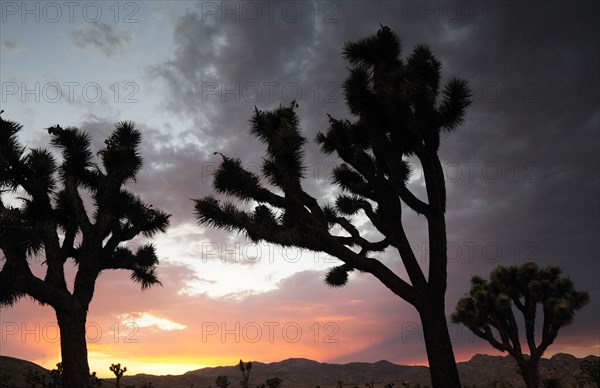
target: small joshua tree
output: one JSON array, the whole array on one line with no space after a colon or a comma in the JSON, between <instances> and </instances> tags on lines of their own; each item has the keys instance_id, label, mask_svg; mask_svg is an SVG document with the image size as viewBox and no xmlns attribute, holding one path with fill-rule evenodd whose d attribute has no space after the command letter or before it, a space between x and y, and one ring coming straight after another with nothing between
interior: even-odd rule
<instances>
[{"instance_id":1,"label":"small joshua tree","mask_svg":"<svg viewBox=\"0 0 600 388\"><path fill-rule=\"evenodd\" d=\"M102 381L101 379L97 377L97 373L94 370L90 376L90 383L91 387L101 387L102 385Z\"/></svg>"},{"instance_id":2,"label":"small joshua tree","mask_svg":"<svg viewBox=\"0 0 600 388\"><path fill-rule=\"evenodd\" d=\"M114 373L116 377L116 387L119 388L120 386L120 381L123 376L127 370L127 368L126 367L122 368L120 363L116 364L112 364L109 369L111 370L110 371Z\"/></svg>"},{"instance_id":3,"label":"small joshua tree","mask_svg":"<svg viewBox=\"0 0 600 388\"><path fill-rule=\"evenodd\" d=\"M239 365L240 371L241 369L243 379L241 382L243 388L248 388L249 384L249 380L250 372L252 367L252 363L251 361L244 364L244 362L240 359Z\"/></svg>"},{"instance_id":4,"label":"small joshua tree","mask_svg":"<svg viewBox=\"0 0 600 388\"><path fill-rule=\"evenodd\" d=\"M507 351L517 362L519 370L528 388L537 388L540 382L538 370L539 361L544 352L553 342L557 336L559 329L571 323L575 313L589 302L589 293L575 291L572 280L559 277L561 269L551 266L541 269L533 261L522 265L509 267L499 266L490 274L490 282L475 275L471 281L471 290L458 303L452 317L453 323L461 323L468 327L474 334L487 341L495 348L501 351ZM519 329L513 309L513 304L523 316L525 325L525 334L530 355L524 355L521 347ZM538 304L543 308L543 320L541 332L541 340L536 343L535 336L536 313Z\"/></svg>"}]
</instances>

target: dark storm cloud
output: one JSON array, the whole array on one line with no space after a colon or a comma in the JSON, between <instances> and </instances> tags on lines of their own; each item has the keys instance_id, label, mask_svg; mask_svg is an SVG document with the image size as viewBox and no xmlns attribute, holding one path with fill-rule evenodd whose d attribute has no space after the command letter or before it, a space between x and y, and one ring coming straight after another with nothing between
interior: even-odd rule
<instances>
[{"instance_id":1,"label":"dark storm cloud","mask_svg":"<svg viewBox=\"0 0 600 388\"><path fill-rule=\"evenodd\" d=\"M475 99L464 125L455 132L444 136L440 153L446 169L448 193L448 232L451 279L448 296L448 311L468 288L469 277L474 274L486 276L497 264L519 264L532 259L543 265L558 265L575 281L577 288L591 290L593 306L598 300L599 171L598 136L600 113L598 106L598 4L594 2L381 2L276 2L280 10L292 4L302 7L304 16L293 23L275 12L274 20L251 21L240 11L239 20L199 8L178 20L173 37L174 53L168 61L153 66L149 71L168 85L167 109L195 121L193 132L209 147L240 158L248 165L257 166L264 147L248 135L248 122L255 104L263 109L286 103L296 94L289 85L296 84L301 91L299 111L302 129L310 141L318 130L326 129L326 112L338 117L348 117L339 86L348 72L340 54L344 43L375 33L380 24L389 25L403 39L403 55L408 55L416 43L428 43L444 65L442 77L459 76L470 81ZM186 193L194 188L186 171L199 169L191 154L165 149L163 156L181 175L165 173L166 184L174 188L181 184ZM316 171L310 173L306 186L318 196L324 197L328 175L335 160L324 158L313 144L308 146L307 158ZM406 227L425 268L427 263L423 219L407 213ZM599 320L597 308L587 307L582 313L582 320ZM199 193L210 193L209 185L196 179ZM417 179L412 188L422 195L422 182ZM315 18L315 6L321 7L319 17ZM267 85L273 85L273 99Z\"/></svg>"},{"instance_id":2,"label":"dark storm cloud","mask_svg":"<svg viewBox=\"0 0 600 388\"><path fill-rule=\"evenodd\" d=\"M436 51L473 84L475 102L465 126L447 137L441 153L455 182L449 182L448 231L458 241L474 241L483 244L494 243L503 250L502 264L520 263L532 258L543 265L558 265L574 280L579 288L591 290L593 301L598 299L598 257L599 213L598 200L599 186L598 131L600 112L597 102L598 90L598 21L590 16L599 9L596 3L588 2L570 3L562 2L536 3L527 12L529 18L515 17L496 23L476 24L472 39L463 42L464 51L448 52L441 46ZM478 262L459 270L486 275L499 262L485 259L484 252ZM598 320L598 309L588 308L581 314ZM491 259L495 255L493 246L487 256ZM463 174L457 180L457 170Z\"/></svg>"},{"instance_id":3,"label":"dark storm cloud","mask_svg":"<svg viewBox=\"0 0 600 388\"><path fill-rule=\"evenodd\" d=\"M84 49L91 48L99 51L104 55L110 58L114 58L124 53L131 41L131 36L129 33L118 31L113 27L106 23L100 22L94 23L86 23L68 34L73 44L80 49Z\"/></svg>"}]
</instances>

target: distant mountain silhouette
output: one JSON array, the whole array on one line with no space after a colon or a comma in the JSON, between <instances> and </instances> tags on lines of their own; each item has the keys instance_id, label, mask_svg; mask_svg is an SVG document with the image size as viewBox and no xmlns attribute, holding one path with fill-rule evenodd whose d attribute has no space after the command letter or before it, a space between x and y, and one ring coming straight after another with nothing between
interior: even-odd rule
<instances>
[{"instance_id":1,"label":"distant mountain silhouette","mask_svg":"<svg viewBox=\"0 0 600 388\"><path fill-rule=\"evenodd\" d=\"M37 372L46 376L47 380L49 375L49 370L46 369L32 362L16 358L4 356L0 356L0 387L10 387L13 385L20 387L29 387L25 383L24 376L28 371Z\"/></svg>"},{"instance_id":2,"label":"distant mountain silhouette","mask_svg":"<svg viewBox=\"0 0 600 388\"><path fill-rule=\"evenodd\" d=\"M295 388L306 387L313 388L318 385L324 388L336 386L338 381L343 381L346 387L364 387L367 382L374 381L376 388L393 381L396 388L401 388L404 381L414 387L417 383L424 387L430 384L428 367L419 366L407 366L399 365L383 360L373 363L356 362L345 364L329 364L302 358L291 358L282 361L270 363L253 362L249 386L254 387L264 383L267 378L276 377L283 379L283 388ZM492 387L494 383L504 383L511 387L517 388L524 387L515 362L510 356L492 356L478 353L468 361L457 363L463 386ZM191 371L179 376L158 376L143 374L132 376L124 375L121 386L134 385L140 386L145 382L151 382L154 387L182 388L215 386L215 378L220 375L227 375L232 383L231 388L237 387L242 375L237 364L232 366L209 367ZM569 354L559 353L548 359L541 359L540 374L544 378L552 372L566 388L576 386L574 377L582 360ZM10 357L0 356L0 388L9 376L8 384L15 384L19 387L26 387L21 376L30 368L45 374L49 372L37 364ZM114 379L103 379L104 387L113 387ZM585 359L598 358L597 356L589 356Z\"/></svg>"},{"instance_id":3,"label":"distant mountain silhouette","mask_svg":"<svg viewBox=\"0 0 600 388\"><path fill-rule=\"evenodd\" d=\"M254 386L264 383L267 378L278 377L284 379L284 387L299 386L304 387L308 386L313 387L317 385L326 386L336 385L340 380L350 384L363 386L372 379L383 384L392 381L397 381L404 377L416 377L422 375L428 377L428 371L426 367L414 367L397 365L386 361L380 361L376 363L365 363L357 362L346 364L336 364L320 363L312 360L300 358L293 358L282 361L270 363L253 362L251 381ZM219 375L227 375L233 383L240 379L240 372L237 366L230 367L205 368L188 372L184 376L210 377L213 383L215 377Z\"/></svg>"}]
</instances>

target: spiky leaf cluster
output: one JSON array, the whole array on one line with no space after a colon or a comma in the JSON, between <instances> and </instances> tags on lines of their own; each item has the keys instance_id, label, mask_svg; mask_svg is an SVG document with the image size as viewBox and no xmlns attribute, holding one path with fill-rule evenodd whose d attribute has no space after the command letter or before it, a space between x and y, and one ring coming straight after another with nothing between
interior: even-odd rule
<instances>
[{"instance_id":1,"label":"spiky leaf cluster","mask_svg":"<svg viewBox=\"0 0 600 388\"><path fill-rule=\"evenodd\" d=\"M294 100L289 107L282 106L271 112L264 112L256 109L251 121L251 133L267 145L267 158L263 161L262 171L272 184L282 189L295 184L304 177L305 166L303 162L305 138L301 135L298 129L298 118L295 111L297 105Z\"/></svg>"},{"instance_id":2,"label":"spiky leaf cluster","mask_svg":"<svg viewBox=\"0 0 600 388\"><path fill-rule=\"evenodd\" d=\"M344 83L344 92L350 111L360 119L355 123L333 120L333 124L327 133L318 135L318 141L322 144L324 152L339 151L348 148L348 143L372 150L379 159L377 152L388 153L392 150L403 155L421 154L427 150L438 151L440 131L455 129L464 119L466 108L471 104L471 93L466 81L452 77L444 87L440 97L441 63L426 45L417 45L409 56L405 60L401 59L401 44L395 33L386 27L382 27L376 35L354 42L347 43L344 50L345 57L353 66L350 70L350 75Z\"/></svg>"}]
</instances>

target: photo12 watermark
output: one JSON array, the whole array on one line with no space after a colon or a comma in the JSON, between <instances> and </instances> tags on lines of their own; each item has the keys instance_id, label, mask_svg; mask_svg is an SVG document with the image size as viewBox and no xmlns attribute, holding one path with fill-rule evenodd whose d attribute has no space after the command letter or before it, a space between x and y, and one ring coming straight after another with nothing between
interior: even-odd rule
<instances>
[{"instance_id":1,"label":"photo12 watermark","mask_svg":"<svg viewBox=\"0 0 600 388\"><path fill-rule=\"evenodd\" d=\"M447 260L449 264L466 263L470 264L479 263L522 263L536 260L541 250L540 244L536 241L532 241L509 243L501 243L494 241L447 241ZM417 259L421 263L425 263L429 261L430 257L429 242L425 241L416 242L411 240L410 245Z\"/></svg>"},{"instance_id":2,"label":"photo12 watermark","mask_svg":"<svg viewBox=\"0 0 600 388\"><path fill-rule=\"evenodd\" d=\"M203 1L200 6L201 8L200 17L202 22L207 23L264 23L271 24L284 22L285 23L298 23L304 21L308 21L316 23L339 23L339 6L337 2L327 1L213 1Z\"/></svg>"},{"instance_id":3,"label":"photo12 watermark","mask_svg":"<svg viewBox=\"0 0 600 388\"><path fill-rule=\"evenodd\" d=\"M46 322L4 321L0 323L0 343L6 343L10 341L16 341L22 343L60 343L60 328L57 322ZM134 344L139 342L138 334L140 328L136 322L132 321L115 322L107 326L103 326L96 322L87 322L85 326L86 340L89 343L97 343L103 340L115 343Z\"/></svg>"},{"instance_id":4,"label":"photo12 watermark","mask_svg":"<svg viewBox=\"0 0 600 388\"><path fill-rule=\"evenodd\" d=\"M469 83L473 96L473 101L476 103L480 102L492 104L502 103L525 104L538 104L541 100L541 87L538 81L526 81L508 84L490 81L486 82L480 82L474 81Z\"/></svg>"},{"instance_id":5,"label":"photo12 watermark","mask_svg":"<svg viewBox=\"0 0 600 388\"><path fill-rule=\"evenodd\" d=\"M520 24L531 23L535 23L537 19L538 9L540 3L535 1L470 1L398 1L399 11L399 17L402 22L435 23L457 24L460 23L497 23L515 21Z\"/></svg>"},{"instance_id":6,"label":"photo12 watermark","mask_svg":"<svg viewBox=\"0 0 600 388\"><path fill-rule=\"evenodd\" d=\"M340 84L333 82L303 84L299 82L285 81L239 82L209 81L203 81L200 85L202 103L214 102L227 103L269 103L280 102L289 103L293 101L298 101L304 98L309 99L313 102L328 103L337 103L342 101L342 89Z\"/></svg>"},{"instance_id":7,"label":"photo12 watermark","mask_svg":"<svg viewBox=\"0 0 600 388\"><path fill-rule=\"evenodd\" d=\"M251 242L247 243L215 242L201 242L200 247L201 263L218 260L222 263L241 264L255 264L261 261L271 263L280 262L292 264L309 260L314 263L322 263L336 265L340 264L340 260L326 253L315 251L304 251L300 249L265 243L261 244Z\"/></svg>"},{"instance_id":8,"label":"photo12 watermark","mask_svg":"<svg viewBox=\"0 0 600 388\"><path fill-rule=\"evenodd\" d=\"M72 103L80 101L87 103L97 103L103 100L111 101L115 103L123 103L130 104L139 102L138 95L140 88L138 83L133 81L115 82L103 85L95 81L83 82L76 81L52 82L11 82L2 82L0 94L2 103L14 102L19 103L54 103L63 102Z\"/></svg>"},{"instance_id":9,"label":"photo12 watermark","mask_svg":"<svg viewBox=\"0 0 600 388\"><path fill-rule=\"evenodd\" d=\"M202 263L216 261L232 264L256 264L260 262L275 263L286 263L293 264L301 262L307 262L339 265L341 261L333 256L322 252L314 251L304 251L299 249L264 243L260 244L252 242L245 243L235 242L201 242L199 255ZM507 243L502 243L495 241L448 241L446 246L448 264L464 263L468 264L483 263L522 263L537 260L542 246L536 241L531 241ZM429 262L430 256L429 241L410 241L409 244L418 262L423 263Z\"/></svg>"},{"instance_id":10,"label":"photo12 watermark","mask_svg":"<svg viewBox=\"0 0 600 388\"><path fill-rule=\"evenodd\" d=\"M337 343L340 341L338 337L340 329L339 325L334 322L314 322L307 326L304 326L297 322L293 321L280 322L274 321L268 321L258 322L254 321L246 322L202 322L201 327L202 344L214 341L224 343L232 342L237 343L243 342L250 343L264 342L273 343L280 341L291 343L296 343L300 341L304 338L316 343Z\"/></svg>"},{"instance_id":11,"label":"photo12 watermark","mask_svg":"<svg viewBox=\"0 0 600 388\"><path fill-rule=\"evenodd\" d=\"M412 321L407 322L401 322L400 328L401 342L406 343L418 341L425 344L423 327L420 322ZM474 333L462 324L448 323L448 331L451 343L455 344L460 343L472 343L479 339Z\"/></svg>"},{"instance_id":12,"label":"photo12 watermark","mask_svg":"<svg viewBox=\"0 0 600 388\"><path fill-rule=\"evenodd\" d=\"M23 23L79 23L83 22L92 23L104 22L121 23L139 23L140 2L128 1L3 1L0 2L0 19L2 23L16 22Z\"/></svg>"},{"instance_id":13,"label":"photo12 watermark","mask_svg":"<svg viewBox=\"0 0 600 388\"><path fill-rule=\"evenodd\" d=\"M501 183L520 183L531 184L541 182L540 168L538 163L529 160L521 161L504 162L484 161L476 161L472 160L463 162L443 161L442 166L445 181L450 184L466 183L470 184L477 183L486 183L490 184ZM421 164L412 160L407 160L408 167L411 172L410 178L416 181L425 182L425 176Z\"/></svg>"}]
</instances>

